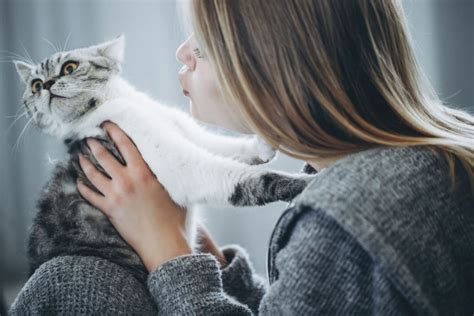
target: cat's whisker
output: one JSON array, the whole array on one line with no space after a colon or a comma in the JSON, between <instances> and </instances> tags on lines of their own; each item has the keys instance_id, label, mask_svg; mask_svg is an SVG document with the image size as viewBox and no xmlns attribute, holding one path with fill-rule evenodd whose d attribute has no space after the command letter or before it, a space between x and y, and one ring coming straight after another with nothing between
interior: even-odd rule
<instances>
[{"instance_id":1,"label":"cat's whisker","mask_svg":"<svg viewBox=\"0 0 474 316\"><path fill-rule=\"evenodd\" d=\"M54 53L57 53L59 50L52 42L47 39L43 37L42 36L42 40L46 41L53 49Z\"/></svg>"},{"instance_id":2,"label":"cat's whisker","mask_svg":"<svg viewBox=\"0 0 474 316\"><path fill-rule=\"evenodd\" d=\"M57 52L61 52L61 46L60 42L55 42L57 41L54 42L56 47L57 47Z\"/></svg>"},{"instance_id":3,"label":"cat's whisker","mask_svg":"<svg viewBox=\"0 0 474 316\"><path fill-rule=\"evenodd\" d=\"M23 107L19 107L15 113L15 115L11 116L5 116L5 118L12 118L17 116L20 111L24 109Z\"/></svg>"},{"instance_id":4,"label":"cat's whisker","mask_svg":"<svg viewBox=\"0 0 474 316\"><path fill-rule=\"evenodd\" d=\"M27 128L35 117L38 112L35 112L35 113L25 125L20 134L12 149L14 154L19 147L20 140Z\"/></svg>"},{"instance_id":5,"label":"cat's whisker","mask_svg":"<svg viewBox=\"0 0 474 316\"><path fill-rule=\"evenodd\" d=\"M4 63L13 64L13 60L0 60L0 63ZM26 62L25 60L24 62Z\"/></svg>"},{"instance_id":6,"label":"cat's whisker","mask_svg":"<svg viewBox=\"0 0 474 316\"><path fill-rule=\"evenodd\" d=\"M4 50L0 50L0 53L5 53L9 54L9 55L17 58L20 57L26 59L25 56L22 55L18 53L16 53L12 51Z\"/></svg>"},{"instance_id":7,"label":"cat's whisker","mask_svg":"<svg viewBox=\"0 0 474 316\"><path fill-rule=\"evenodd\" d=\"M71 36L72 32L72 30L71 30L68 35L66 39L65 43L62 49L62 51L66 51L70 36Z\"/></svg>"},{"instance_id":8,"label":"cat's whisker","mask_svg":"<svg viewBox=\"0 0 474 316\"><path fill-rule=\"evenodd\" d=\"M10 52L7 52L12 55L7 55L0 57L0 62L6 62L13 63L13 61L18 60L22 61L28 64L33 65L30 60L21 55Z\"/></svg>"},{"instance_id":9,"label":"cat's whisker","mask_svg":"<svg viewBox=\"0 0 474 316\"><path fill-rule=\"evenodd\" d=\"M30 65L34 65L34 62L26 57L22 55L16 53L5 51L10 55L6 55L2 56L3 60L9 60L12 62L16 60L19 60L24 62Z\"/></svg>"},{"instance_id":10,"label":"cat's whisker","mask_svg":"<svg viewBox=\"0 0 474 316\"><path fill-rule=\"evenodd\" d=\"M26 56L32 65L34 65L35 64L32 58L24 45L20 40L20 43L26 55Z\"/></svg>"},{"instance_id":11,"label":"cat's whisker","mask_svg":"<svg viewBox=\"0 0 474 316\"><path fill-rule=\"evenodd\" d=\"M6 133L8 133L10 129L14 126L17 121L23 117L29 112L27 110L23 112L20 116L16 117L9 127L7 128Z\"/></svg>"}]
</instances>

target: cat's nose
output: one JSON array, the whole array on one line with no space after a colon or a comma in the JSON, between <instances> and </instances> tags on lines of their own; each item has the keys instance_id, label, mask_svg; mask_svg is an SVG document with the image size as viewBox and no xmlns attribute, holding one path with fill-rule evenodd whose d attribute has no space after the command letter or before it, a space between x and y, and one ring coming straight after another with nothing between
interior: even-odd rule
<instances>
[{"instance_id":1,"label":"cat's nose","mask_svg":"<svg viewBox=\"0 0 474 316\"><path fill-rule=\"evenodd\" d=\"M52 79L48 81L43 84L43 88L47 90L49 90L49 89L55 82L56 81Z\"/></svg>"}]
</instances>

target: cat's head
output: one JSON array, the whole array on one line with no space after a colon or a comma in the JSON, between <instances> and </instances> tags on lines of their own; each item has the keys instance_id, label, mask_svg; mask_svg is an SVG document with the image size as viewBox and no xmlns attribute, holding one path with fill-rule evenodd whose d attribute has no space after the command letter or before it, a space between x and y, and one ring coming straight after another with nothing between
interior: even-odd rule
<instances>
[{"instance_id":1,"label":"cat's head","mask_svg":"<svg viewBox=\"0 0 474 316\"><path fill-rule=\"evenodd\" d=\"M123 34L113 40L94 46L56 53L35 66L19 61L14 62L19 75L26 86L23 96L23 104L34 124L44 131L52 134L79 119L84 115L92 111L105 101L109 80L120 72L124 54L125 40Z\"/></svg>"}]
</instances>

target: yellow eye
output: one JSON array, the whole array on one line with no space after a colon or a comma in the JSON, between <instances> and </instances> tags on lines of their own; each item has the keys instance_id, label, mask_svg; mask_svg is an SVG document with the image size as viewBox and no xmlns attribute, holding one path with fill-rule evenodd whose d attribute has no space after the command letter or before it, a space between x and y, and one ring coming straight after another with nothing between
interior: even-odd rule
<instances>
[{"instance_id":1,"label":"yellow eye","mask_svg":"<svg viewBox=\"0 0 474 316\"><path fill-rule=\"evenodd\" d=\"M34 80L33 80L31 85L33 94L34 94L41 91L43 88L43 84L42 80L38 79Z\"/></svg>"},{"instance_id":2,"label":"yellow eye","mask_svg":"<svg viewBox=\"0 0 474 316\"><path fill-rule=\"evenodd\" d=\"M77 69L78 65L78 63L76 62L66 62L63 66L61 71L61 75L68 75L72 73Z\"/></svg>"}]
</instances>

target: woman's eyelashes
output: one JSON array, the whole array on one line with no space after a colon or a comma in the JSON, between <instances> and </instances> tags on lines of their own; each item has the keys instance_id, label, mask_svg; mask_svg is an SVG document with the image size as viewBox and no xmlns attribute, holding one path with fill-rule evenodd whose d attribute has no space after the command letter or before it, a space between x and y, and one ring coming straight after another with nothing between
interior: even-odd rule
<instances>
[{"instance_id":1,"label":"woman's eyelashes","mask_svg":"<svg viewBox=\"0 0 474 316\"><path fill-rule=\"evenodd\" d=\"M198 58L203 58L203 56L199 48L197 48L193 49L193 51L194 55Z\"/></svg>"}]
</instances>

